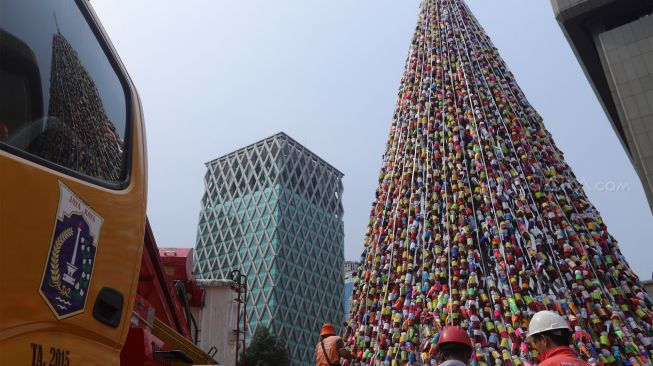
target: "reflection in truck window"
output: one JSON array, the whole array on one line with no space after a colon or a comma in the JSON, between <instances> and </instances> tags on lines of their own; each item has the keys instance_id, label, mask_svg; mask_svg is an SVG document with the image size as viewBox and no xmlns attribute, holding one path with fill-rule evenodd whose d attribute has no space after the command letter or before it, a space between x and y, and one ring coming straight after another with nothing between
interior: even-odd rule
<instances>
[{"instance_id":1,"label":"reflection in truck window","mask_svg":"<svg viewBox=\"0 0 653 366\"><path fill-rule=\"evenodd\" d=\"M110 182L119 182L125 178L125 136L127 125L126 103L124 90L119 79L90 28L74 2L53 2L52 6L39 12L43 27L27 27L22 23L3 16L0 38L0 82L2 86L0 94L0 142L88 176ZM26 13L30 1L9 3L13 14ZM66 29L60 29L57 17L66 18Z\"/></svg>"}]
</instances>

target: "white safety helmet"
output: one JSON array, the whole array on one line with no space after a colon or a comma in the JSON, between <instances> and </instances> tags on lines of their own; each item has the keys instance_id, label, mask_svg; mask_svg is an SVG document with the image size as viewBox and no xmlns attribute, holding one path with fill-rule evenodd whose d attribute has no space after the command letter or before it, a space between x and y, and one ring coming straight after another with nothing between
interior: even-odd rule
<instances>
[{"instance_id":1,"label":"white safety helmet","mask_svg":"<svg viewBox=\"0 0 653 366\"><path fill-rule=\"evenodd\" d=\"M527 341L530 341L532 336L542 333L557 330L562 330L571 331L567 321L561 316L558 313L550 311L540 311L533 316L529 324L527 337Z\"/></svg>"}]
</instances>

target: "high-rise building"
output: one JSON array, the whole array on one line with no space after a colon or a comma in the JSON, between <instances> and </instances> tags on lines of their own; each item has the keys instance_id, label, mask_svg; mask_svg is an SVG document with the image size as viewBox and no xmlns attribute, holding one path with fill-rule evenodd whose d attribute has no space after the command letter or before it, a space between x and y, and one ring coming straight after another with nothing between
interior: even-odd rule
<instances>
[{"instance_id":1,"label":"high-rise building","mask_svg":"<svg viewBox=\"0 0 653 366\"><path fill-rule=\"evenodd\" d=\"M400 87L366 235L360 268L354 289L347 344L364 365L432 364L439 332L445 325L461 325L474 342L472 365L519 365L534 358L524 340L530 318L539 310L550 309L565 316L574 332L573 345L581 357L602 364L618 363L651 364L653 305L619 249L596 208L591 203L534 108L529 103L502 58L463 0L423 0Z\"/></svg>"},{"instance_id":2,"label":"high-rise building","mask_svg":"<svg viewBox=\"0 0 653 366\"><path fill-rule=\"evenodd\" d=\"M344 264L344 269L345 277L352 274L357 270L360 263L355 261L345 261Z\"/></svg>"},{"instance_id":3,"label":"high-rise building","mask_svg":"<svg viewBox=\"0 0 653 366\"><path fill-rule=\"evenodd\" d=\"M314 349L323 322L342 323L342 313L344 234L342 196L343 190L342 180L343 174L284 133L280 133L206 163L207 170L204 180L206 189L202 202L196 247L196 276L203 279L227 279L232 270L239 270L246 276L249 290L248 305L248 340L259 325L264 326L286 343L294 366L314 363Z\"/></svg>"},{"instance_id":4,"label":"high-rise building","mask_svg":"<svg viewBox=\"0 0 653 366\"><path fill-rule=\"evenodd\" d=\"M653 211L653 3L649 0L551 0L556 18L572 48L625 150L639 176L648 199L651 210Z\"/></svg>"},{"instance_id":5,"label":"high-rise building","mask_svg":"<svg viewBox=\"0 0 653 366\"><path fill-rule=\"evenodd\" d=\"M644 280L646 281L642 281L642 284L646 290L649 296L653 298L653 280Z\"/></svg>"},{"instance_id":6,"label":"high-rise building","mask_svg":"<svg viewBox=\"0 0 653 366\"><path fill-rule=\"evenodd\" d=\"M357 270L360 263L353 261L344 261L344 286L343 297L344 319L345 321L349 319L349 313L351 309L351 305L350 303L353 292L353 288L355 280L355 274Z\"/></svg>"}]
</instances>

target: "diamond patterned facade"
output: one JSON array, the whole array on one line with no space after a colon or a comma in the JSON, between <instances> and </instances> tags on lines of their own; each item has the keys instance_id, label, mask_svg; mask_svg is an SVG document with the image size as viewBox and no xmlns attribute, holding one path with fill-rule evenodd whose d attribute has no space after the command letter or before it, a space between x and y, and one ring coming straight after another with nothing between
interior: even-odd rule
<instances>
[{"instance_id":1,"label":"diamond patterned facade","mask_svg":"<svg viewBox=\"0 0 653 366\"><path fill-rule=\"evenodd\" d=\"M346 342L362 365L399 365L438 364L436 346L441 328L450 324L463 326L475 343L471 366L499 365L514 366L537 362L524 340L530 318L536 311L550 309L565 316L574 332L572 345L581 357L599 365L651 365L653 306L595 207L590 201L536 111L531 107L499 53L463 0L423 0L400 87L366 236L360 266L356 275Z\"/></svg>"},{"instance_id":2,"label":"diamond patterned facade","mask_svg":"<svg viewBox=\"0 0 653 366\"><path fill-rule=\"evenodd\" d=\"M344 233L342 195L343 191L342 180L343 174L285 134L280 133L207 163L207 172L204 179L206 189L202 202L196 247L196 277L207 279L227 278L232 270L238 269L246 276L249 288L248 309L248 341L258 325L262 325L286 342L294 365L308 365L314 362L314 349L323 322L341 323L343 318L342 309L344 248Z\"/></svg>"}]
</instances>

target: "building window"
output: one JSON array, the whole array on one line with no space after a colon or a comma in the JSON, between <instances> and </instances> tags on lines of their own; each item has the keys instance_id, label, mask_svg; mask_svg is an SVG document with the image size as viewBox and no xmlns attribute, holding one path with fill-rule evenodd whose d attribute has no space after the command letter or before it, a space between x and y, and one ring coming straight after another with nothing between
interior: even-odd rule
<instances>
[{"instance_id":1,"label":"building window","mask_svg":"<svg viewBox=\"0 0 653 366\"><path fill-rule=\"evenodd\" d=\"M29 2L16 1L3 4L3 12L15 15L3 18L3 28L0 32L0 82L2 86L0 94L0 144L3 148L30 158L44 159L44 164L53 163L55 168L61 167L104 182L118 183L126 180L126 153L128 129L128 95L122 81L80 9L75 2L48 2L36 8Z\"/></svg>"}]
</instances>

